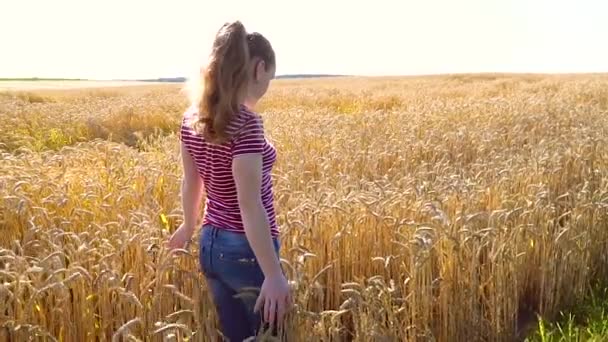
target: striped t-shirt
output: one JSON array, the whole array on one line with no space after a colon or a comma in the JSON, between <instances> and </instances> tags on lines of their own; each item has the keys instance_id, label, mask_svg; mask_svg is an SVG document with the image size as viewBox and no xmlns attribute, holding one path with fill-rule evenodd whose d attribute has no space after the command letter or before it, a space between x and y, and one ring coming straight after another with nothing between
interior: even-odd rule
<instances>
[{"instance_id":1,"label":"striped t-shirt","mask_svg":"<svg viewBox=\"0 0 608 342\"><path fill-rule=\"evenodd\" d=\"M226 131L232 136L231 140L221 145L211 144L193 130L190 124L197 109L190 109L185 113L180 132L180 139L194 160L198 172L202 178L206 195L206 204L203 224L209 224L227 230L244 233L244 226L242 221L235 183L232 172L232 159L240 155L255 153L261 153L263 157L261 194L262 202L268 216L272 236L278 236L278 228L276 222L271 174L272 167L276 160L276 150L265 137L262 118L242 105L240 110L236 115Z\"/></svg>"}]
</instances>

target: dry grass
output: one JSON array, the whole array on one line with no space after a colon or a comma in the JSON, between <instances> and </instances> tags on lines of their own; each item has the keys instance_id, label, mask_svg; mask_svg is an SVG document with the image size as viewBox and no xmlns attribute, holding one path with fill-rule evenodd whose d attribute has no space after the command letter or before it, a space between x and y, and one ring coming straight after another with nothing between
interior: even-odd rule
<instances>
[{"instance_id":1,"label":"dry grass","mask_svg":"<svg viewBox=\"0 0 608 342\"><path fill-rule=\"evenodd\" d=\"M591 279L607 276L608 220L608 76L550 76L456 75L429 78L276 81L261 107L269 134L280 152L274 176L284 262L297 292L297 307L287 329L291 340L314 341L429 341L512 341L538 313L549 318L584 295ZM3 152L0 177L0 339L22 340L31 335L60 341L119 340L208 340L216 334L215 316L196 261L197 247L170 255L161 245L180 222L179 188L181 165L175 133L186 102L174 86L0 94L0 148Z\"/></svg>"}]
</instances>

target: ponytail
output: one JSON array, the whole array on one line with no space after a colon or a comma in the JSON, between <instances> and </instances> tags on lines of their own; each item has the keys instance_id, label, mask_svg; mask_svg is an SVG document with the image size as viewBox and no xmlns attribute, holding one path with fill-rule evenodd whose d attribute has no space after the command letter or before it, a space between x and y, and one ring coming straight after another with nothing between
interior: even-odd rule
<instances>
[{"instance_id":1,"label":"ponytail","mask_svg":"<svg viewBox=\"0 0 608 342\"><path fill-rule=\"evenodd\" d=\"M198 115L193 125L194 129L210 142L223 143L230 137L227 131L229 124L240 106L246 95L249 78L249 66L250 56L248 44L248 36L244 26L240 21L223 24L218 32L215 39L209 62L201 72L201 78L203 90L202 95L197 101Z\"/></svg>"}]
</instances>

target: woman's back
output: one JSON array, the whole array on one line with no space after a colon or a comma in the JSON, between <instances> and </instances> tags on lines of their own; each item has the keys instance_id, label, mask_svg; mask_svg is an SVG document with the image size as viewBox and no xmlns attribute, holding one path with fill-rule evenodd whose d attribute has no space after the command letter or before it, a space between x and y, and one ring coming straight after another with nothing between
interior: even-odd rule
<instances>
[{"instance_id":1,"label":"woman's back","mask_svg":"<svg viewBox=\"0 0 608 342\"><path fill-rule=\"evenodd\" d=\"M242 105L240 111L236 113L226 131L232 138L227 142L220 145L211 143L205 140L202 135L195 132L191 125L196 115L196 109L190 109L185 113L180 132L180 138L194 161L198 172L203 181L206 194L206 206L203 224L210 224L227 230L245 233L238 200L235 182L232 171L232 159L239 155L253 153L261 153L263 157L261 198L263 205L267 212L271 230L273 236L278 236L278 228L276 223L271 175L272 168L276 160L276 150L265 138L262 118Z\"/></svg>"}]
</instances>

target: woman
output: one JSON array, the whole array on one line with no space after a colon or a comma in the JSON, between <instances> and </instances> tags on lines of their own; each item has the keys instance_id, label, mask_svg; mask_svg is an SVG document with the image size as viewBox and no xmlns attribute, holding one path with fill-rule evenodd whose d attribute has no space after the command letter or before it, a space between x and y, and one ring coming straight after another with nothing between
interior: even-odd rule
<instances>
[{"instance_id":1,"label":"woman","mask_svg":"<svg viewBox=\"0 0 608 342\"><path fill-rule=\"evenodd\" d=\"M278 232L273 204L272 183L270 173L276 158L276 149L265 139L262 118L252 111L258 101L266 92L276 69L274 52L269 42L259 33L247 33L240 21L223 25L215 39L209 63L202 71L203 90L183 118L180 136L184 173L182 184L182 203L184 211L184 221L171 237L169 243L169 248L183 248L191 238L196 227L203 189L206 194L206 206L200 238L199 262L213 296L220 322L222 334L231 341L240 341L258 333L262 319L272 326L276 323L280 324L292 300L287 280L280 267ZM241 293L248 288L258 289L254 294Z\"/></svg>"}]
</instances>

